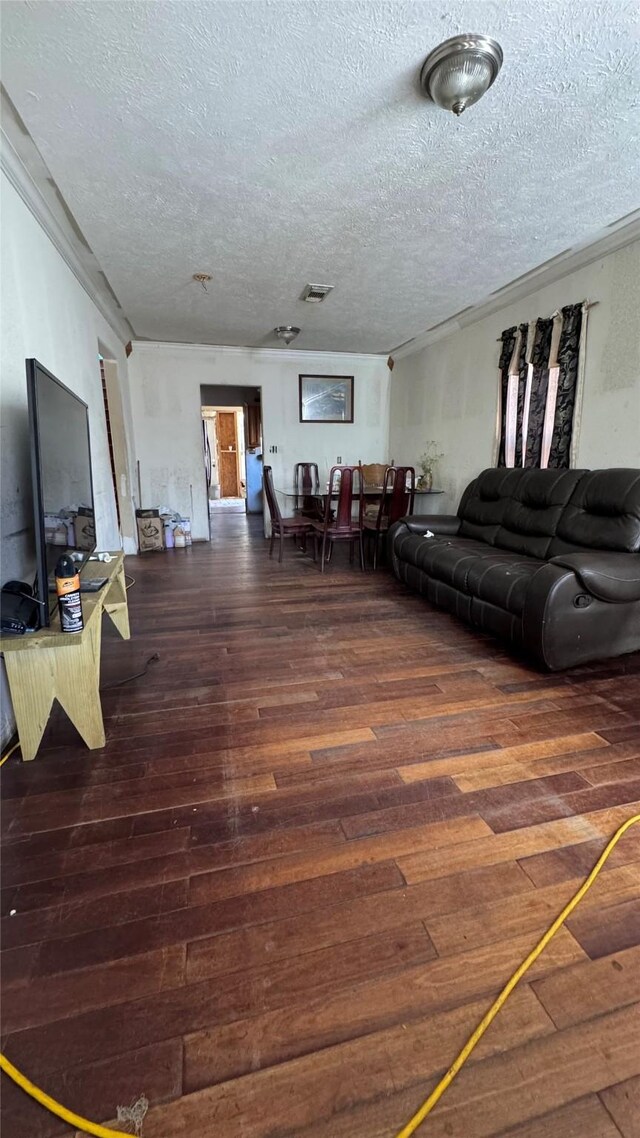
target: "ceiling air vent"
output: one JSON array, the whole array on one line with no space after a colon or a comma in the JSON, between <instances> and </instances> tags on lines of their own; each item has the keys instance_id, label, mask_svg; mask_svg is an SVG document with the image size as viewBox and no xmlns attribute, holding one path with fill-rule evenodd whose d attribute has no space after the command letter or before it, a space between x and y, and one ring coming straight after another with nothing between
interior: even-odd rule
<instances>
[{"instance_id":1,"label":"ceiling air vent","mask_svg":"<svg viewBox=\"0 0 640 1138\"><path fill-rule=\"evenodd\" d=\"M305 287L301 296L301 300L311 303L318 303L322 302L334 287L333 285L311 284L307 284Z\"/></svg>"}]
</instances>

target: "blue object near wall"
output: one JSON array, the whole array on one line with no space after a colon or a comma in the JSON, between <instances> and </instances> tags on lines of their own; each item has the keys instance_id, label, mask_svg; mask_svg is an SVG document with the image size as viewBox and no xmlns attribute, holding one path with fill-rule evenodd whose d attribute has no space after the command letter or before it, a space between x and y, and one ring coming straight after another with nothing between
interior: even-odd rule
<instances>
[{"instance_id":1,"label":"blue object near wall","mask_svg":"<svg viewBox=\"0 0 640 1138\"><path fill-rule=\"evenodd\" d=\"M245 454L246 464L246 478L247 512L262 514L263 510L263 458L261 449L257 448L253 450L247 450Z\"/></svg>"}]
</instances>

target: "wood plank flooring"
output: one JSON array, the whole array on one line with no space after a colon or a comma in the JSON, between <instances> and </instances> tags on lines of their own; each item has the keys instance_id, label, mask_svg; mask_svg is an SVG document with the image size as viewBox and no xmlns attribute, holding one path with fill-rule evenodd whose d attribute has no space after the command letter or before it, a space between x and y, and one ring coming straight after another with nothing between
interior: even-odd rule
<instances>
[{"instance_id":1,"label":"wood plank flooring","mask_svg":"<svg viewBox=\"0 0 640 1138\"><path fill-rule=\"evenodd\" d=\"M61 712L54 716L37 760L25 766L11 759L1 773L3 832L3 1049L34 1081L71 1108L103 1123L143 1091L151 1101L143 1138L392 1138L433 1087L504 982L576 888L615 828L637 808L640 797L640 656L546 676L404 589L385 571L361 574L338 548L325 576L289 542L283 566L270 561L258 526L237 513L216 514L212 544L129 560L132 640L125 644L104 627L103 679L107 746L88 753ZM628 833L594 888L518 989L420 1134L445 1138L639 1138L640 1091L640 833ZM2 1138L54 1138L69 1131L6 1081L2 1098ZM155 651L160 655L143 679L108 687L139 669Z\"/></svg>"}]
</instances>

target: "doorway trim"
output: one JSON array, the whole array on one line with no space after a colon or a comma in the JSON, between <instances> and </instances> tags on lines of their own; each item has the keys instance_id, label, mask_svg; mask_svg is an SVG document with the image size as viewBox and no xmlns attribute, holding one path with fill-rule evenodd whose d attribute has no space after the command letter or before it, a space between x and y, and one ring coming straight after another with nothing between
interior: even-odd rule
<instances>
[{"instance_id":1,"label":"doorway trim","mask_svg":"<svg viewBox=\"0 0 640 1138\"><path fill-rule=\"evenodd\" d=\"M118 365L105 346L99 340L97 366L102 365L104 376L105 416L105 428L107 432L107 441L111 446L114 489L121 539L125 552L137 552L137 540L125 420L122 393Z\"/></svg>"}]
</instances>

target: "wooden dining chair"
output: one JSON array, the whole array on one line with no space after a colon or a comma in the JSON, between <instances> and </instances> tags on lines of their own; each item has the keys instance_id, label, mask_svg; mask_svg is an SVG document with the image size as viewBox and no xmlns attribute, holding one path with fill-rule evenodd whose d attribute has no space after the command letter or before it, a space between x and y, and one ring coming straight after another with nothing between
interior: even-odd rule
<instances>
[{"instance_id":1,"label":"wooden dining chair","mask_svg":"<svg viewBox=\"0 0 640 1138\"><path fill-rule=\"evenodd\" d=\"M294 467L294 487L296 492L294 513L308 518L320 518L324 515L316 497L319 492L319 473L317 464L309 462L297 462Z\"/></svg>"},{"instance_id":2,"label":"wooden dining chair","mask_svg":"<svg viewBox=\"0 0 640 1138\"><path fill-rule=\"evenodd\" d=\"M359 465L363 473L363 487L365 490L370 489L380 489L381 494L385 478L386 472L389 468L388 464L380 463L362 464L360 459ZM366 517L375 520L377 516L379 500L370 498L365 502L364 513Z\"/></svg>"},{"instance_id":3,"label":"wooden dining chair","mask_svg":"<svg viewBox=\"0 0 640 1138\"><path fill-rule=\"evenodd\" d=\"M359 459L359 466L362 471L363 481L364 488L371 487L375 488L382 487L386 471L389 465L385 463L379 463L363 464Z\"/></svg>"},{"instance_id":4,"label":"wooden dining chair","mask_svg":"<svg viewBox=\"0 0 640 1138\"><path fill-rule=\"evenodd\" d=\"M415 470L411 467L388 467L385 475L382 494L375 519L363 512L362 521L362 532L373 539L373 569L377 568L378 554L380 539L394 523L403 517L413 513L415 490Z\"/></svg>"},{"instance_id":5,"label":"wooden dining chair","mask_svg":"<svg viewBox=\"0 0 640 1138\"><path fill-rule=\"evenodd\" d=\"M353 562L356 541L358 545L361 570L365 570L362 526L361 521L363 514L363 481L360 467L344 466L334 466L330 472L323 520L312 520L314 539L314 560L317 561L318 547L321 543L321 572L324 572L325 562L330 559L333 544L337 541L348 541L350 545L350 561ZM357 517L353 516L354 499L358 504Z\"/></svg>"},{"instance_id":6,"label":"wooden dining chair","mask_svg":"<svg viewBox=\"0 0 640 1138\"><path fill-rule=\"evenodd\" d=\"M271 522L271 537L269 551L269 556L272 556L276 536L279 537L280 544L278 562L283 562L284 537L289 535L301 541L302 549L306 551L306 538L311 529L311 520L298 515L292 518L283 518L279 506L273 484L272 466L265 466L263 470L263 480Z\"/></svg>"}]
</instances>

